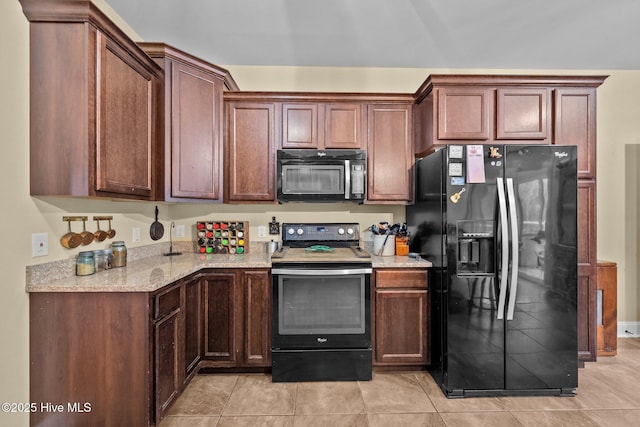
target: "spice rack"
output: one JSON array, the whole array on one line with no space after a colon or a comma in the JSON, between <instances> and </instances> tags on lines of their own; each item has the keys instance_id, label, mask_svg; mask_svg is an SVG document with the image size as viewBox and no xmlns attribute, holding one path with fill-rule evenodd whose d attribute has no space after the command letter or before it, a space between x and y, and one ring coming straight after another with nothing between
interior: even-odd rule
<instances>
[{"instance_id":1,"label":"spice rack","mask_svg":"<svg viewBox=\"0 0 640 427\"><path fill-rule=\"evenodd\" d=\"M248 235L249 227L249 223L245 221L197 221L196 226L196 233L198 252L202 254L241 254L248 253L249 249L249 240Z\"/></svg>"}]
</instances>

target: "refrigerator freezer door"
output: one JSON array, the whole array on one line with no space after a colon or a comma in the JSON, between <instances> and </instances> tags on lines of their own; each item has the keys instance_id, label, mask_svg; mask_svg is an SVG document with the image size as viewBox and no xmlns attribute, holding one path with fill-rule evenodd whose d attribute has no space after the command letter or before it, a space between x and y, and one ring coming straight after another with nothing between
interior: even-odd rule
<instances>
[{"instance_id":1,"label":"refrigerator freezer door","mask_svg":"<svg viewBox=\"0 0 640 427\"><path fill-rule=\"evenodd\" d=\"M442 387L449 396L463 395L469 390L488 390L505 389L504 367L505 362L504 333L505 320L497 320L499 294L500 290L497 283L498 276L499 258L504 251L500 250L499 224L506 224L506 212L503 221L499 221L497 181L503 178L503 162L489 158L489 146L483 146L482 151L484 166L484 183L463 182L456 177L445 175L444 213L446 234L447 271L444 297L443 346L445 378ZM446 158L444 173L449 171L447 165L461 160ZM452 200L451 195L460 194ZM465 162L463 170L468 166Z\"/></svg>"}]
</instances>

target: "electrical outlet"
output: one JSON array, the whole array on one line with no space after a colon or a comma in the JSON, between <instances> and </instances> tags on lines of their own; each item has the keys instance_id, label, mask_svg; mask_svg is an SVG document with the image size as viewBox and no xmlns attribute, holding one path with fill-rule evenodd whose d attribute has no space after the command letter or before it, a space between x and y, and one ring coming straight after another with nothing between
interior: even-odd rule
<instances>
[{"instance_id":1,"label":"electrical outlet","mask_svg":"<svg viewBox=\"0 0 640 427\"><path fill-rule=\"evenodd\" d=\"M140 228L138 227L134 227L132 231L132 242L140 242Z\"/></svg>"},{"instance_id":2,"label":"electrical outlet","mask_svg":"<svg viewBox=\"0 0 640 427\"><path fill-rule=\"evenodd\" d=\"M258 226L258 237L262 237L263 238L267 236L267 227L263 225L259 225L261 226Z\"/></svg>"},{"instance_id":3,"label":"electrical outlet","mask_svg":"<svg viewBox=\"0 0 640 427\"><path fill-rule=\"evenodd\" d=\"M176 227L176 237L179 238L184 238L185 236L185 225L183 224L177 224Z\"/></svg>"},{"instance_id":4,"label":"electrical outlet","mask_svg":"<svg viewBox=\"0 0 640 427\"><path fill-rule=\"evenodd\" d=\"M36 233L32 235L32 257L37 257L44 256L48 255L48 233Z\"/></svg>"}]
</instances>

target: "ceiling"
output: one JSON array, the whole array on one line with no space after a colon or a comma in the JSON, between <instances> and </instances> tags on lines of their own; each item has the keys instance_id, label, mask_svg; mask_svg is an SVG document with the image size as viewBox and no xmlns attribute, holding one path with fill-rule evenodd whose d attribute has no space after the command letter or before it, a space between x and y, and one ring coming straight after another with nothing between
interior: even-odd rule
<instances>
[{"instance_id":1,"label":"ceiling","mask_svg":"<svg viewBox=\"0 0 640 427\"><path fill-rule=\"evenodd\" d=\"M537 69L573 69L577 70L640 69L640 0L294 0L105 0L146 41L161 41L219 65L446 68Z\"/></svg>"}]
</instances>

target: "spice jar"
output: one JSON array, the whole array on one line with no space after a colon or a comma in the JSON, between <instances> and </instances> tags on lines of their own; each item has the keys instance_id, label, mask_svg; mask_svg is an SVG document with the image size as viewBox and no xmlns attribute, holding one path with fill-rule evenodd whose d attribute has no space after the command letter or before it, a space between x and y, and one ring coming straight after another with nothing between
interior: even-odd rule
<instances>
[{"instance_id":1,"label":"spice jar","mask_svg":"<svg viewBox=\"0 0 640 427\"><path fill-rule=\"evenodd\" d=\"M112 268L113 260L114 256L113 255L113 251L110 249L106 249L104 250L97 250L93 251L95 260L96 271L108 270L108 269Z\"/></svg>"},{"instance_id":2,"label":"spice jar","mask_svg":"<svg viewBox=\"0 0 640 427\"><path fill-rule=\"evenodd\" d=\"M122 267L126 266L127 260L127 250L124 241L114 241L111 246L113 253L113 262L112 267Z\"/></svg>"},{"instance_id":3,"label":"spice jar","mask_svg":"<svg viewBox=\"0 0 640 427\"><path fill-rule=\"evenodd\" d=\"M93 251L83 251L78 254L76 262L76 276L84 276L91 275L95 273L95 260L94 256Z\"/></svg>"}]
</instances>

